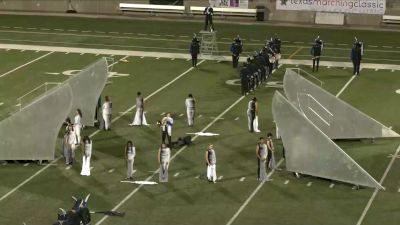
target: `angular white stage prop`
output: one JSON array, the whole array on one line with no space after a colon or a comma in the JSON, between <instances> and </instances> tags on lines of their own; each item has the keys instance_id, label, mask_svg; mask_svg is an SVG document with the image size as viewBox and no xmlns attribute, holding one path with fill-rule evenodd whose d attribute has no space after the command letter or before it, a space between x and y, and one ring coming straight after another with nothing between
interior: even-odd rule
<instances>
[{"instance_id":1,"label":"angular white stage prop","mask_svg":"<svg viewBox=\"0 0 400 225\"><path fill-rule=\"evenodd\" d=\"M392 137L400 137L399 134L372 118L335 96L308 80L301 76L295 71L291 69L287 69L284 78L283 82L285 94L288 100L295 106L315 125L325 134L332 139L348 139L369 138Z\"/></svg>"},{"instance_id":2,"label":"angular white stage prop","mask_svg":"<svg viewBox=\"0 0 400 225\"><path fill-rule=\"evenodd\" d=\"M108 76L108 67L107 60L103 58L83 69L83 70L66 81L69 83L73 91L73 105L69 116L72 120L76 113L77 108L81 109L83 116L82 120L82 124L86 126L93 126L95 121L94 117L95 117L96 106L98 102L98 99L106 84Z\"/></svg>"},{"instance_id":3,"label":"angular white stage prop","mask_svg":"<svg viewBox=\"0 0 400 225\"><path fill-rule=\"evenodd\" d=\"M272 108L273 116L276 123L285 148L286 165L287 171L298 172L304 174L340 181L353 184L375 188L384 189L379 183L360 166L304 115L304 114L286 99L282 94L277 91L273 97Z\"/></svg>"},{"instance_id":4,"label":"angular white stage prop","mask_svg":"<svg viewBox=\"0 0 400 225\"><path fill-rule=\"evenodd\" d=\"M50 160L54 159L54 155L57 138L60 129L72 106L72 90L68 83L50 91L37 100L24 107L19 111L13 114L0 122L0 160Z\"/></svg>"}]
</instances>

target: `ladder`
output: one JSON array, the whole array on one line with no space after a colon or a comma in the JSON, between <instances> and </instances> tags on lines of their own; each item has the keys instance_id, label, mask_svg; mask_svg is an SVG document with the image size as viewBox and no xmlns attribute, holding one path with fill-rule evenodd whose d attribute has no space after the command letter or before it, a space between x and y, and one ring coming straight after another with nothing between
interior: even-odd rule
<instances>
[{"instance_id":1,"label":"ladder","mask_svg":"<svg viewBox=\"0 0 400 225\"><path fill-rule=\"evenodd\" d=\"M218 55L217 37L217 33L216 31L212 32L208 31L200 31L201 38L201 42L200 53L204 55L209 55L211 56L216 54Z\"/></svg>"}]
</instances>

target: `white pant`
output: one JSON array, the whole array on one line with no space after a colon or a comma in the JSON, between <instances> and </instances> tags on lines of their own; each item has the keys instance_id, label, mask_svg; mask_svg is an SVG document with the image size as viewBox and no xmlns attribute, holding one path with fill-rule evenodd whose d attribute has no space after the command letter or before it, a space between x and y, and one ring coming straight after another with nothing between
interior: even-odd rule
<instances>
[{"instance_id":1,"label":"white pant","mask_svg":"<svg viewBox=\"0 0 400 225\"><path fill-rule=\"evenodd\" d=\"M74 130L77 137L77 141L79 145L81 142L81 132L82 126L80 125L74 125Z\"/></svg>"},{"instance_id":2,"label":"white pant","mask_svg":"<svg viewBox=\"0 0 400 225\"><path fill-rule=\"evenodd\" d=\"M258 123L258 116L255 116L254 122L253 123L253 127L255 132L262 132L259 130Z\"/></svg>"},{"instance_id":3,"label":"white pant","mask_svg":"<svg viewBox=\"0 0 400 225\"><path fill-rule=\"evenodd\" d=\"M104 128L106 130L110 129L111 123L111 114L105 113L103 112Z\"/></svg>"},{"instance_id":4,"label":"white pant","mask_svg":"<svg viewBox=\"0 0 400 225\"><path fill-rule=\"evenodd\" d=\"M133 176L133 169L134 159L129 160L128 158L127 163L127 178L129 178Z\"/></svg>"},{"instance_id":5,"label":"white pant","mask_svg":"<svg viewBox=\"0 0 400 225\"><path fill-rule=\"evenodd\" d=\"M216 164L212 164L214 165L208 165L207 168L207 179L214 182L217 180L216 169Z\"/></svg>"},{"instance_id":6,"label":"white pant","mask_svg":"<svg viewBox=\"0 0 400 225\"><path fill-rule=\"evenodd\" d=\"M195 109L191 109L187 108L187 116L188 124L189 126L193 126L194 125L194 121Z\"/></svg>"},{"instance_id":7,"label":"white pant","mask_svg":"<svg viewBox=\"0 0 400 225\"><path fill-rule=\"evenodd\" d=\"M82 166L81 175L86 176L90 176L90 161L91 157L90 155L86 156L84 154L82 161Z\"/></svg>"}]
</instances>

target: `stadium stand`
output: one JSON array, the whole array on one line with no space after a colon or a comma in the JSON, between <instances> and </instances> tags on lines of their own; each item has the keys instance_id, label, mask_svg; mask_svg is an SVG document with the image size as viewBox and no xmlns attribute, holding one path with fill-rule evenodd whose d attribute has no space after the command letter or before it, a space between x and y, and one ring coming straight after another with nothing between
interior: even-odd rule
<instances>
[{"instance_id":1,"label":"stadium stand","mask_svg":"<svg viewBox=\"0 0 400 225\"><path fill-rule=\"evenodd\" d=\"M400 24L400 16L387 15L383 15L382 20L383 23L392 24Z\"/></svg>"}]
</instances>

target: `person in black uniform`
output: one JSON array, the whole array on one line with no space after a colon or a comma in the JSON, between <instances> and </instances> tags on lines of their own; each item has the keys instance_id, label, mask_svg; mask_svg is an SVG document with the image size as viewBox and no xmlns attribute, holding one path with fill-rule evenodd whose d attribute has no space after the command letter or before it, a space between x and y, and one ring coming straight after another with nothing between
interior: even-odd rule
<instances>
[{"instance_id":1,"label":"person in black uniform","mask_svg":"<svg viewBox=\"0 0 400 225\"><path fill-rule=\"evenodd\" d=\"M213 13L213 9L210 3L209 6L206 7L203 13L205 16L205 25L204 30L207 30L208 26L208 23L210 23L210 28L212 33L215 30L213 24L213 19L212 21Z\"/></svg>"},{"instance_id":2,"label":"person in black uniform","mask_svg":"<svg viewBox=\"0 0 400 225\"><path fill-rule=\"evenodd\" d=\"M320 58L322 53L323 47L323 42L320 38L319 35L315 40L315 42L311 48L310 53L312 57L313 61L313 72L317 71L319 70L319 66Z\"/></svg>"},{"instance_id":3,"label":"person in black uniform","mask_svg":"<svg viewBox=\"0 0 400 225\"><path fill-rule=\"evenodd\" d=\"M238 43L243 49L243 42L239 35L238 34L234 40L234 42Z\"/></svg>"},{"instance_id":4,"label":"person in black uniform","mask_svg":"<svg viewBox=\"0 0 400 225\"><path fill-rule=\"evenodd\" d=\"M249 83L248 79L249 73L246 63L244 63L241 70L240 71L240 77L241 83L242 95L244 96L248 94L249 90Z\"/></svg>"},{"instance_id":5,"label":"person in black uniform","mask_svg":"<svg viewBox=\"0 0 400 225\"><path fill-rule=\"evenodd\" d=\"M198 39L195 36L192 40L190 47L190 51L192 59L192 67L197 67L197 59L198 55L200 52L200 47Z\"/></svg>"},{"instance_id":6,"label":"person in black uniform","mask_svg":"<svg viewBox=\"0 0 400 225\"><path fill-rule=\"evenodd\" d=\"M276 33L275 36L272 41L273 43L274 48L276 53L276 60L274 66L275 69L277 69L279 65L279 61L281 57L281 43L282 43L280 38L279 38Z\"/></svg>"},{"instance_id":7,"label":"person in black uniform","mask_svg":"<svg viewBox=\"0 0 400 225\"><path fill-rule=\"evenodd\" d=\"M351 51L351 59L353 63L353 74L355 75L359 75L360 70L360 66L362 58L362 43L356 40L356 42L355 42Z\"/></svg>"},{"instance_id":8,"label":"person in black uniform","mask_svg":"<svg viewBox=\"0 0 400 225\"><path fill-rule=\"evenodd\" d=\"M275 55L276 54L274 49L273 42L271 41L269 41L266 47L266 52L268 56L267 65L269 70L268 72L268 76L271 76L272 72L274 68L275 60L276 60Z\"/></svg>"},{"instance_id":9,"label":"person in black uniform","mask_svg":"<svg viewBox=\"0 0 400 225\"><path fill-rule=\"evenodd\" d=\"M238 67L238 63L240 54L242 51L242 47L240 43L235 40L231 45L231 48L230 48L232 55L232 60L233 68L237 68Z\"/></svg>"}]
</instances>

